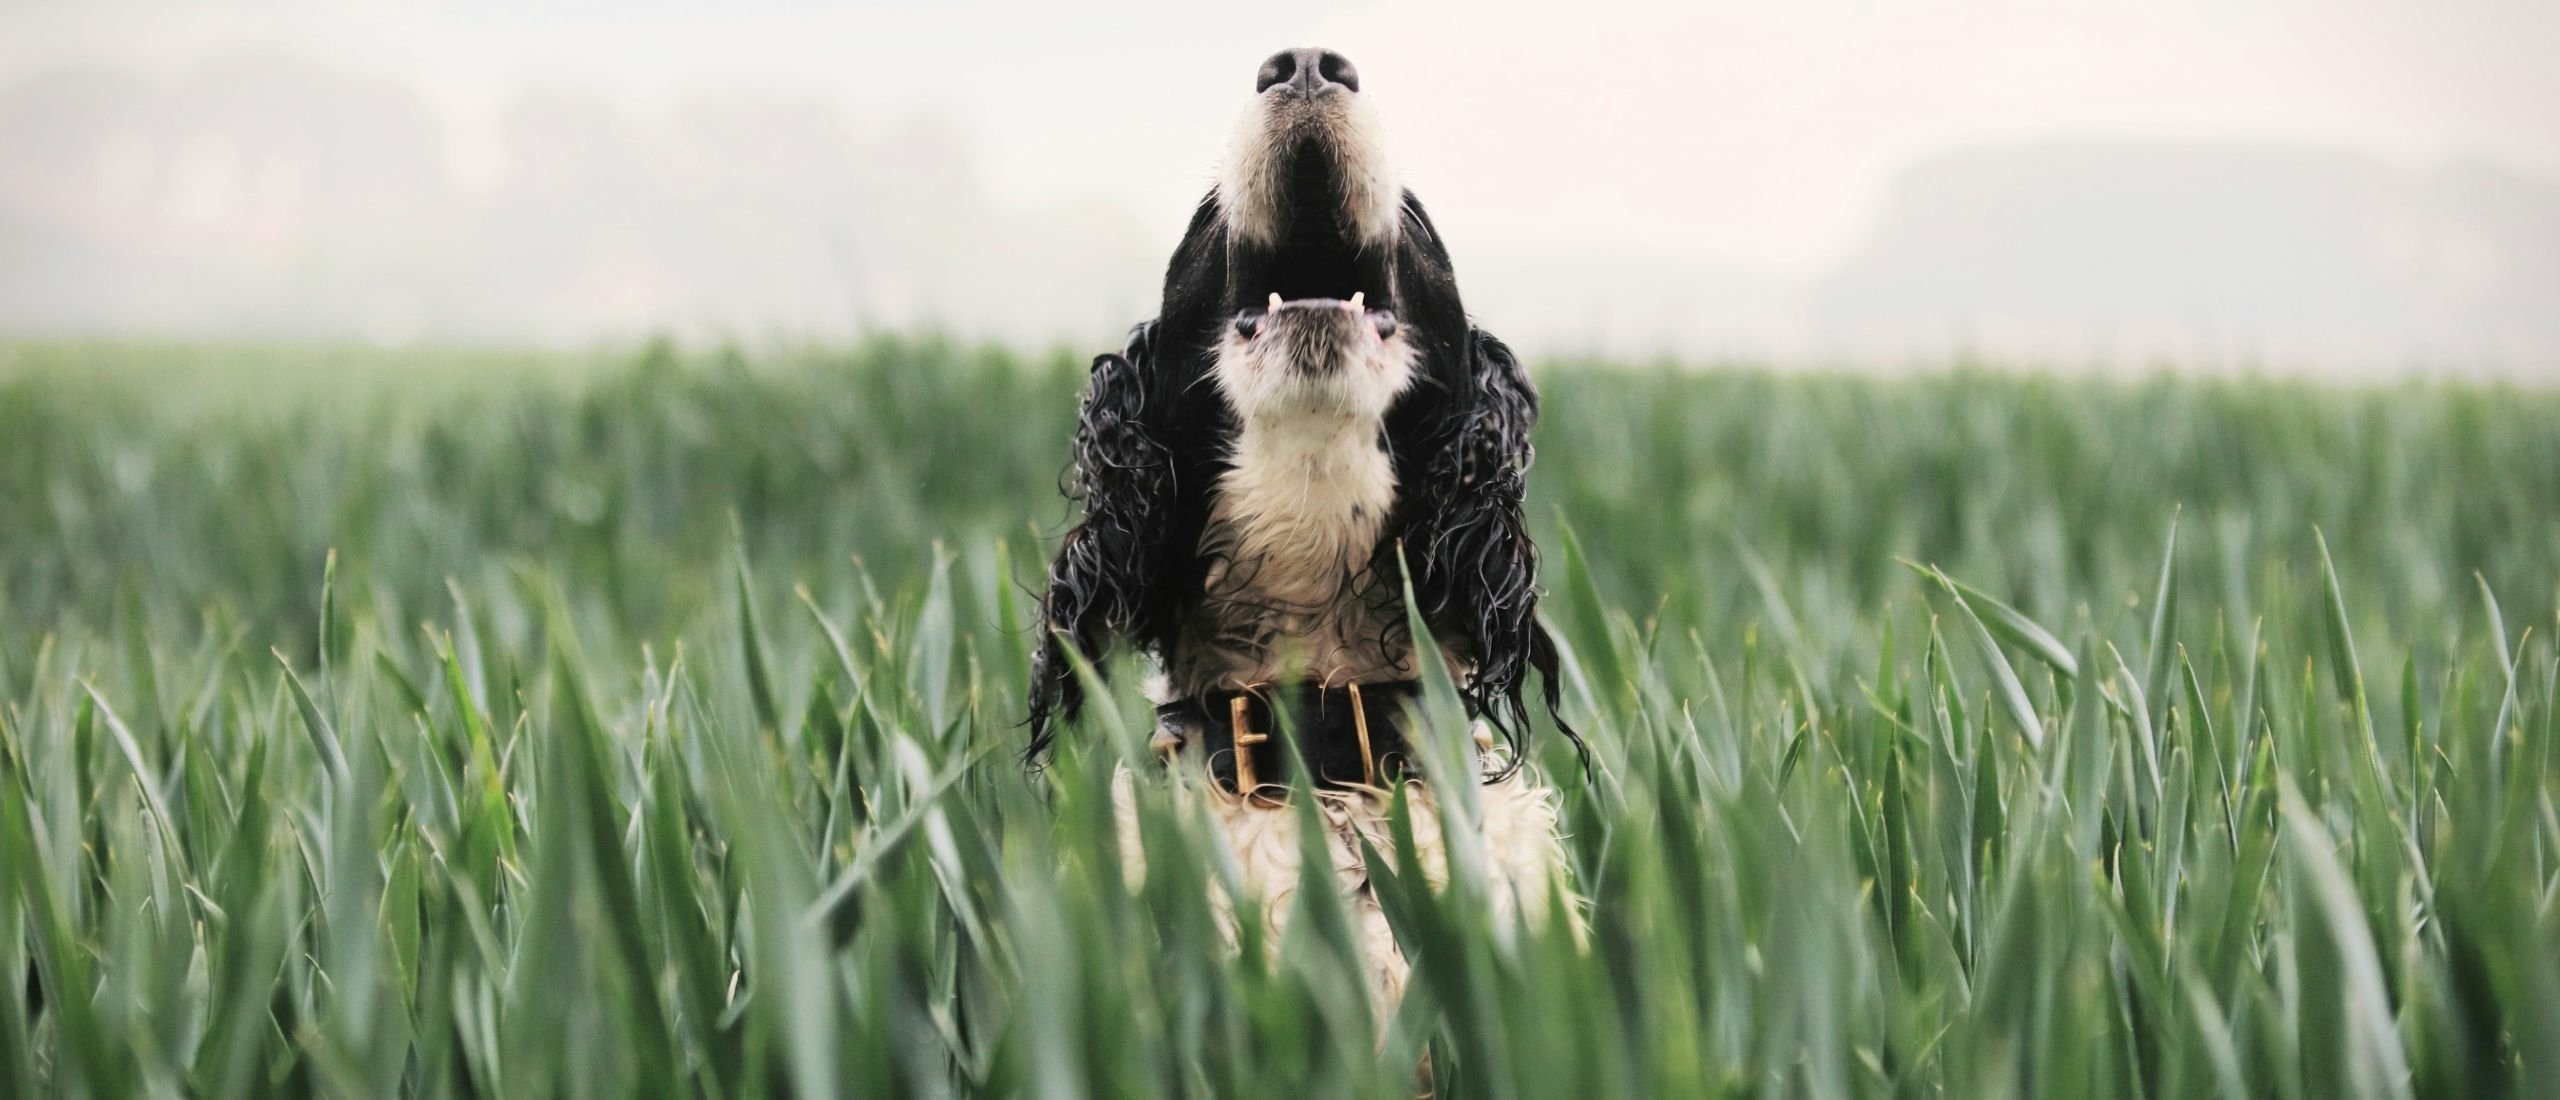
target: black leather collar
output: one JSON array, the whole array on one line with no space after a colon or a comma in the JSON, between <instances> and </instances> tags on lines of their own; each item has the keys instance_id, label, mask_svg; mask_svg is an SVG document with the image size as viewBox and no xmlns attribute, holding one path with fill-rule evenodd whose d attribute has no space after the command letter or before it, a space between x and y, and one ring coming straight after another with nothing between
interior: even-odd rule
<instances>
[{"instance_id":1,"label":"black leather collar","mask_svg":"<svg viewBox=\"0 0 2560 1100\"><path fill-rule=\"evenodd\" d=\"M1301 683L1213 693L1159 705L1159 723L1201 739L1210 772L1221 788L1237 792L1240 769L1258 792L1287 787L1302 767L1316 788L1383 787L1404 776L1413 763L1402 729L1406 702L1418 695L1418 685L1408 680L1330 687ZM1240 732L1245 756L1237 753Z\"/></svg>"}]
</instances>

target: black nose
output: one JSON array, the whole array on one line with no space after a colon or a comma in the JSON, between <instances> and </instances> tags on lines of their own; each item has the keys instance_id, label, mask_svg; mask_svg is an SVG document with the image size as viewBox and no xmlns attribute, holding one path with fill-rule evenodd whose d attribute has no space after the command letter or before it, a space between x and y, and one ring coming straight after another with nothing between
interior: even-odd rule
<instances>
[{"instance_id":1,"label":"black nose","mask_svg":"<svg viewBox=\"0 0 2560 1100\"><path fill-rule=\"evenodd\" d=\"M1267 91L1275 85L1288 83L1303 93L1313 94L1328 85L1339 85L1344 91L1356 93L1360 88L1357 70L1348 59L1334 51L1318 48L1299 48L1279 52L1266 60L1257 74L1257 92Z\"/></svg>"}]
</instances>

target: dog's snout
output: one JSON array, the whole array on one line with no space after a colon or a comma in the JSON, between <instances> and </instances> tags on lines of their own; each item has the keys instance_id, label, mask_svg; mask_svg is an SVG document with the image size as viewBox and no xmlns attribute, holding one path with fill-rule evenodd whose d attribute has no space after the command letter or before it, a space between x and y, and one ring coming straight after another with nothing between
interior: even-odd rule
<instances>
[{"instance_id":1,"label":"dog's snout","mask_svg":"<svg viewBox=\"0 0 2560 1100\"><path fill-rule=\"evenodd\" d=\"M1267 59L1257 74L1257 93L1267 91L1276 85L1287 84L1304 94L1313 94L1329 86L1339 86L1343 91L1356 93L1359 89L1358 71L1347 58L1331 50L1318 48L1298 48L1279 52Z\"/></svg>"}]
</instances>

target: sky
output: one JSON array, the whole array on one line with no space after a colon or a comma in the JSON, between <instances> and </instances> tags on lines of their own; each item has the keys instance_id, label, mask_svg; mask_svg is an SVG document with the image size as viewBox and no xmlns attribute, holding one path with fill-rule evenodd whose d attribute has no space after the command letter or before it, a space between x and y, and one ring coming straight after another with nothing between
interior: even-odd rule
<instances>
[{"instance_id":1,"label":"sky","mask_svg":"<svg viewBox=\"0 0 2560 1100\"><path fill-rule=\"evenodd\" d=\"M1230 5L1162 0L1086 3L998 0L703 4L569 0L464 3L132 0L9 0L0 6L0 80L53 63L104 59L174 69L241 45L290 47L408 79L465 120L527 85L593 90L643 110L701 88L756 88L822 96L860 119L945 111L967 124L992 189L1022 205L1101 195L1176 228L1205 183L1258 59L1280 45L1325 44L1351 55L1387 114L1402 171L1456 233L1504 245L1575 244L1708 257L1754 268L1807 271L1845 248L1890 172L1915 157L1948 146L2075 131L2310 140L2418 165L2483 155L2547 176L2560 173L2560 5L2543 0L2397 0L1841 2L1639 4L1494 0Z\"/></svg>"},{"instance_id":2,"label":"sky","mask_svg":"<svg viewBox=\"0 0 2560 1100\"><path fill-rule=\"evenodd\" d=\"M240 49L279 49L403 82L427 97L454 127L449 161L464 180L503 172L489 163L503 106L530 89L573 89L642 116L712 90L812 97L864 128L948 121L993 202L1025 211L1096 202L1130 212L1154 245L1170 244L1206 183L1260 58L1285 45L1326 44L1351 56L1383 112L1399 168L1452 239L1489 253L1615 255L1786 278L1813 278L1859 246L1898 172L1944 150L2071 136L2292 144L2342 150L2418 174L2477 159L2539 179L2560 180L2560 9L2550 0L2249 0L1633 3L1604 0L1317 0L1283 7L1160 0L694 4L662 0L467 0L451 3L284 0L0 0L0 83L74 63L173 75Z\"/></svg>"}]
</instances>

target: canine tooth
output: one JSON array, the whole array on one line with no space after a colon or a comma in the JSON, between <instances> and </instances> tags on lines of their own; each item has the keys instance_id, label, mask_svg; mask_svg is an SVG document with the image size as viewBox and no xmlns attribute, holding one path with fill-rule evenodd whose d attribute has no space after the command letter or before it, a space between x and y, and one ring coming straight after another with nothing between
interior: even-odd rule
<instances>
[{"instance_id":1,"label":"canine tooth","mask_svg":"<svg viewBox=\"0 0 2560 1100\"><path fill-rule=\"evenodd\" d=\"M1269 295L1268 311L1275 312L1281 308L1283 303L1281 295L1275 292Z\"/></svg>"},{"instance_id":2,"label":"canine tooth","mask_svg":"<svg viewBox=\"0 0 2560 1100\"><path fill-rule=\"evenodd\" d=\"M1365 296L1363 292L1355 291L1349 300L1349 308L1354 311L1362 310Z\"/></svg>"}]
</instances>

